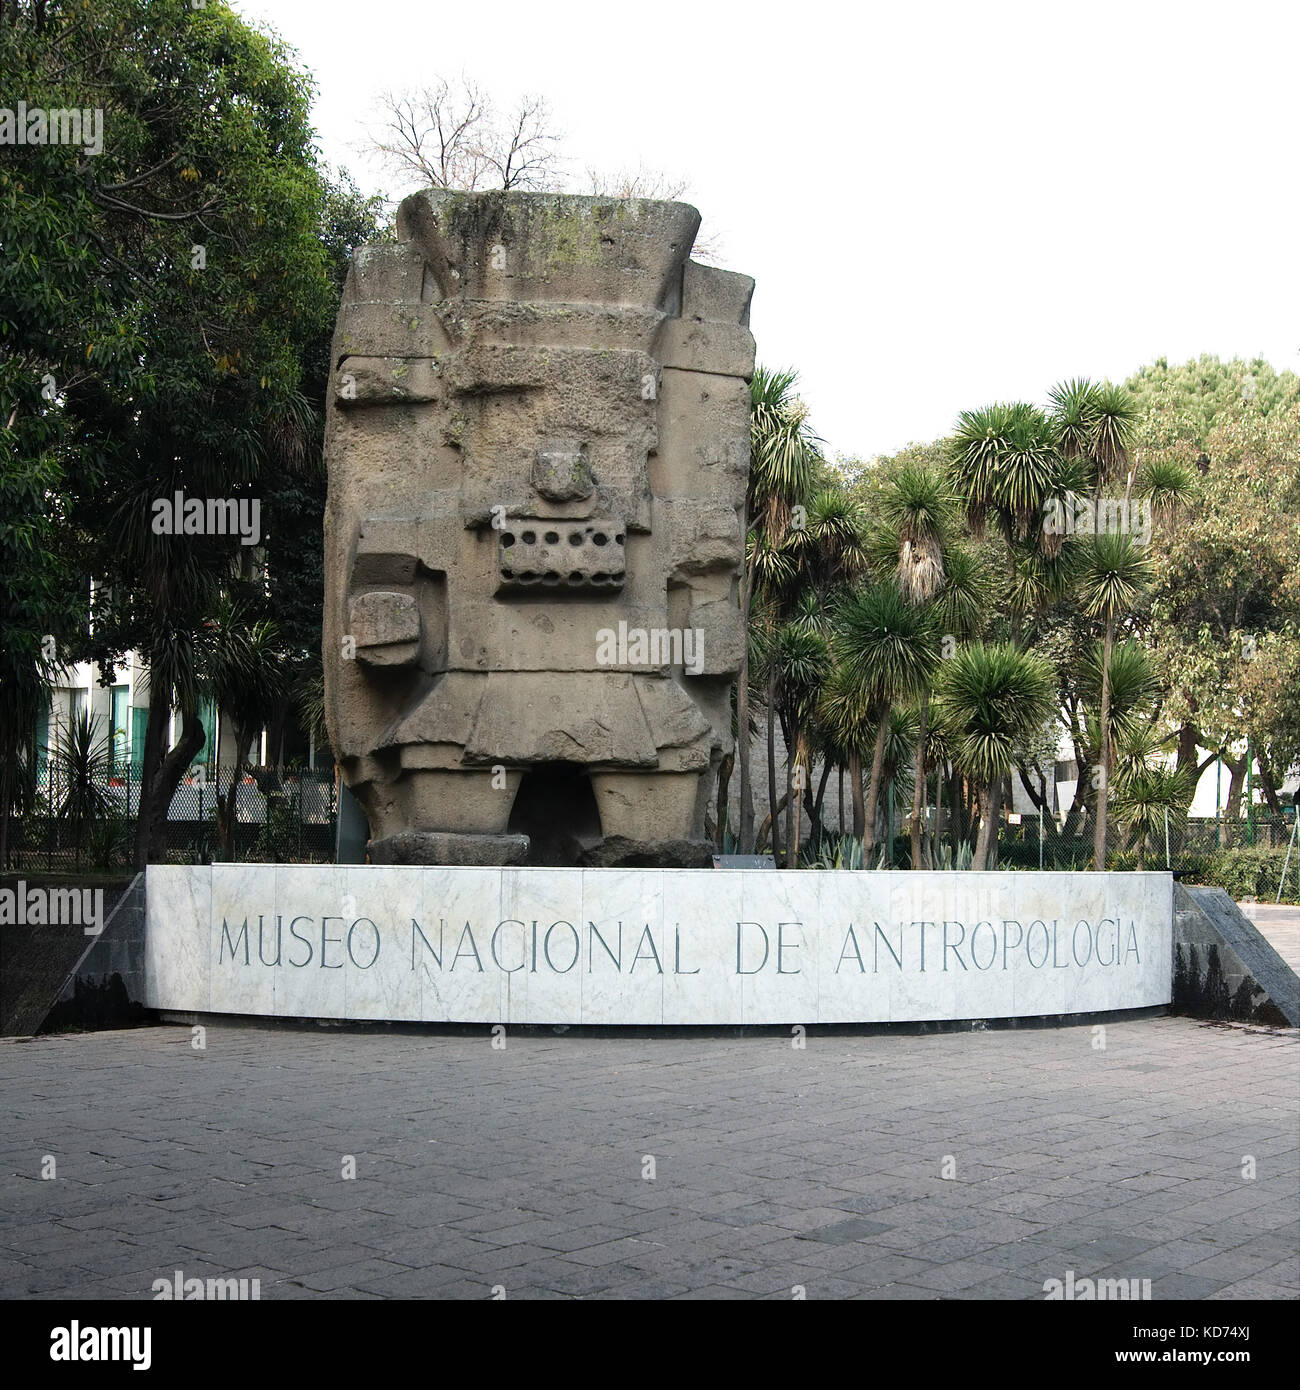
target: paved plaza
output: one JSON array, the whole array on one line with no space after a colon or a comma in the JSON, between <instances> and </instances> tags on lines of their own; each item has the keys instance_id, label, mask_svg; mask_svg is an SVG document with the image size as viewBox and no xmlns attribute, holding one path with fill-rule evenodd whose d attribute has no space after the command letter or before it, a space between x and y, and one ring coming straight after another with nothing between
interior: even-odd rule
<instances>
[{"instance_id":1,"label":"paved plaza","mask_svg":"<svg viewBox=\"0 0 1300 1390\"><path fill-rule=\"evenodd\" d=\"M1295 973L1300 974L1300 906L1266 903L1248 903L1241 905L1243 911Z\"/></svg>"},{"instance_id":2,"label":"paved plaza","mask_svg":"<svg viewBox=\"0 0 1300 1390\"><path fill-rule=\"evenodd\" d=\"M1300 1040L1295 1033L1158 1016L1092 1026L938 1033L810 1032L801 1048L774 1031L637 1034L513 1031L495 1048L489 1030L380 1031L212 1025L198 1051L186 1026L0 1041L0 1296L149 1298L156 1278L258 1277L263 1299L295 1298L574 1298L751 1298L1042 1299L1048 1278L1150 1278L1154 1299L1293 1298L1300 1292Z\"/></svg>"}]
</instances>

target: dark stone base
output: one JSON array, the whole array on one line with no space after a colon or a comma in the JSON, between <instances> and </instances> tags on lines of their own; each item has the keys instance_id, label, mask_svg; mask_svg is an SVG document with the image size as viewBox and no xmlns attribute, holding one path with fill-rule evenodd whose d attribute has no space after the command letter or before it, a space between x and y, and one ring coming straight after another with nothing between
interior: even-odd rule
<instances>
[{"instance_id":1,"label":"dark stone base","mask_svg":"<svg viewBox=\"0 0 1300 1390\"><path fill-rule=\"evenodd\" d=\"M712 842L680 839L660 841L641 841L612 835L585 852L579 860L579 867L711 868L715 847Z\"/></svg>"},{"instance_id":2,"label":"dark stone base","mask_svg":"<svg viewBox=\"0 0 1300 1390\"><path fill-rule=\"evenodd\" d=\"M1173 1006L1176 1011L1202 1017L1247 1021L1275 1026L1300 1026L1300 979L1223 889L1177 884L1174 888L1174 917Z\"/></svg>"},{"instance_id":3,"label":"dark stone base","mask_svg":"<svg viewBox=\"0 0 1300 1390\"><path fill-rule=\"evenodd\" d=\"M424 865L494 867L525 864L530 843L527 836L516 834L474 834L404 831L369 843L370 862L380 865Z\"/></svg>"}]
</instances>

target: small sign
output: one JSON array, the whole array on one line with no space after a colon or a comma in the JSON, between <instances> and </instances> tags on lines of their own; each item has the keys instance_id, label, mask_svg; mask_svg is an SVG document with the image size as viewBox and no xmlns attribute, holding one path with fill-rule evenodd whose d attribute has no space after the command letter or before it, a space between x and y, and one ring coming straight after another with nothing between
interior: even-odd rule
<instances>
[{"instance_id":1,"label":"small sign","mask_svg":"<svg viewBox=\"0 0 1300 1390\"><path fill-rule=\"evenodd\" d=\"M713 855L713 869L775 869L773 855L736 855Z\"/></svg>"}]
</instances>

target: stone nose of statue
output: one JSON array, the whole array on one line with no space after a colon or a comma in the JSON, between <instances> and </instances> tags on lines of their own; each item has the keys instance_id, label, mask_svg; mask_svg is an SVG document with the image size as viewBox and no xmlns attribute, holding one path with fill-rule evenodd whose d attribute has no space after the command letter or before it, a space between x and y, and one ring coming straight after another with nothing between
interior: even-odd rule
<instances>
[{"instance_id":1,"label":"stone nose of statue","mask_svg":"<svg viewBox=\"0 0 1300 1390\"><path fill-rule=\"evenodd\" d=\"M537 452L532 471L532 480L535 490L549 502L559 503L586 500L595 491L595 480L591 467L586 444L577 442L543 446Z\"/></svg>"}]
</instances>

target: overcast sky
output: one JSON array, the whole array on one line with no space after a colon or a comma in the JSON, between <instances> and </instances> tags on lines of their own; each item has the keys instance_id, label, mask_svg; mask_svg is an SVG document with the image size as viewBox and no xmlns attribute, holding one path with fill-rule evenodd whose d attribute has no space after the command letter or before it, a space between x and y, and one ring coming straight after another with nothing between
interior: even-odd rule
<instances>
[{"instance_id":1,"label":"overcast sky","mask_svg":"<svg viewBox=\"0 0 1300 1390\"><path fill-rule=\"evenodd\" d=\"M761 363L795 367L815 425L832 451L868 457L946 434L959 410L1010 397L1042 400L1053 381L1079 374L1119 379L1154 357L1262 355L1279 368L1300 369L1300 287L1296 246L1300 207L1296 63L1300 48L1300 6L1293 0L1135 0L846 3L732 4L484 0L454 5L410 0L234 0L242 16L274 26L318 80L315 120L326 159L349 168L367 191L404 192L355 148L376 118L375 93L466 72L502 102L533 91L548 98L574 174L647 165L686 180L708 228L721 240L718 263L757 279L752 322Z\"/></svg>"}]
</instances>

